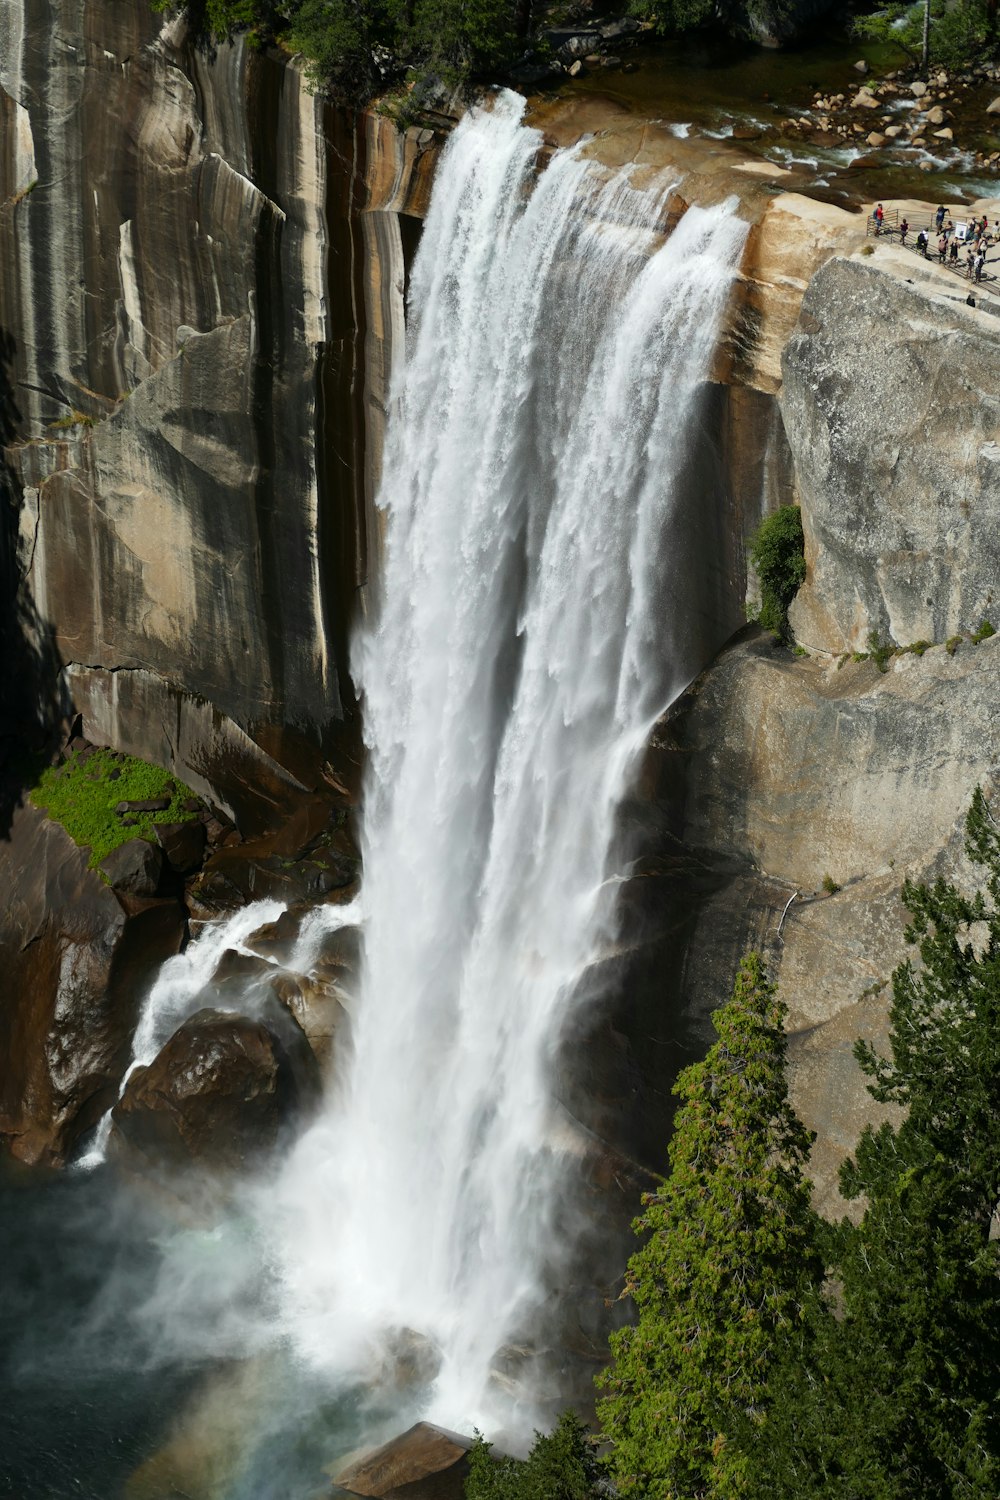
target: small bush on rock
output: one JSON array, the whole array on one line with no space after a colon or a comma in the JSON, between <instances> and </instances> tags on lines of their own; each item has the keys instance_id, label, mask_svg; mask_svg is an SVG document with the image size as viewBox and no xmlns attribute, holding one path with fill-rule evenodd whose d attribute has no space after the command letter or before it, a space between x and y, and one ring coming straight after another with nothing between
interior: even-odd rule
<instances>
[{"instance_id":1,"label":"small bush on rock","mask_svg":"<svg viewBox=\"0 0 1000 1500\"><path fill-rule=\"evenodd\" d=\"M761 625L787 641L789 634L787 611L805 576L804 542L799 507L790 505L780 508L765 518L750 544L750 558L760 583L761 605L757 618Z\"/></svg>"}]
</instances>

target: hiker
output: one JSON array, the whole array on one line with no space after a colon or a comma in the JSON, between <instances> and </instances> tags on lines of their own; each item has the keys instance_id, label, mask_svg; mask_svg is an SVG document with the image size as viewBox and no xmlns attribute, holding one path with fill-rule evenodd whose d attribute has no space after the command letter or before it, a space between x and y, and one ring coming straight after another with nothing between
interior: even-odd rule
<instances>
[{"instance_id":1,"label":"hiker","mask_svg":"<svg viewBox=\"0 0 1000 1500\"><path fill-rule=\"evenodd\" d=\"M872 215L876 236L880 234L882 229L884 218L884 212L882 203L878 203Z\"/></svg>"},{"instance_id":2,"label":"hiker","mask_svg":"<svg viewBox=\"0 0 1000 1500\"><path fill-rule=\"evenodd\" d=\"M936 232L940 235L945 216L945 210L943 205L939 205L936 211L935 222Z\"/></svg>"},{"instance_id":3,"label":"hiker","mask_svg":"<svg viewBox=\"0 0 1000 1500\"><path fill-rule=\"evenodd\" d=\"M901 244L905 245L907 236L909 229L908 220L904 217L901 222L899 227Z\"/></svg>"},{"instance_id":4,"label":"hiker","mask_svg":"<svg viewBox=\"0 0 1000 1500\"><path fill-rule=\"evenodd\" d=\"M939 239L938 246L939 260L941 264L945 264L948 247L948 240L946 235L942 233Z\"/></svg>"},{"instance_id":5,"label":"hiker","mask_svg":"<svg viewBox=\"0 0 1000 1500\"><path fill-rule=\"evenodd\" d=\"M952 238L950 242L949 257L950 263L957 267L959 247L959 242L957 238Z\"/></svg>"},{"instance_id":6,"label":"hiker","mask_svg":"<svg viewBox=\"0 0 1000 1500\"><path fill-rule=\"evenodd\" d=\"M918 233L916 240L916 247L923 257L927 259L928 236L926 230L922 229Z\"/></svg>"},{"instance_id":7,"label":"hiker","mask_svg":"<svg viewBox=\"0 0 1000 1500\"><path fill-rule=\"evenodd\" d=\"M975 258L974 265L974 278L977 283L981 282L986 258L984 250L979 253Z\"/></svg>"},{"instance_id":8,"label":"hiker","mask_svg":"<svg viewBox=\"0 0 1000 1500\"><path fill-rule=\"evenodd\" d=\"M970 244L967 251L967 259L966 266L968 279L972 279L976 254L974 247Z\"/></svg>"}]
</instances>

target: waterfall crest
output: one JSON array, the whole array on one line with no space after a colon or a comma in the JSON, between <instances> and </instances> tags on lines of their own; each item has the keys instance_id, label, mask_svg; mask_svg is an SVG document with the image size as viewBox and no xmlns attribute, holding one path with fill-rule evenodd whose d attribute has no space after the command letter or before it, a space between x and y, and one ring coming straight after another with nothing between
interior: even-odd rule
<instances>
[{"instance_id":1,"label":"waterfall crest","mask_svg":"<svg viewBox=\"0 0 1000 1500\"><path fill-rule=\"evenodd\" d=\"M412 277L406 360L395 385L380 498L388 523L377 610L355 641L353 669L363 693L369 757L364 801L364 962L348 1076L293 1154L268 1208L277 1239L287 1329L306 1358L345 1372L365 1370L379 1341L410 1330L436 1350L437 1374L428 1415L449 1425L487 1424L495 1411L490 1370L505 1343L525 1337L558 1264L557 1206L565 1162L548 1073L584 972L614 933L615 814L653 722L691 675L671 626L671 518L697 392L709 369L747 227L728 206L688 210L668 239L662 230L671 183L641 192L625 171L609 176L577 150L558 151L537 175L541 136L521 123L525 101L506 93L461 121L444 152Z\"/></svg>"}]
</instances>

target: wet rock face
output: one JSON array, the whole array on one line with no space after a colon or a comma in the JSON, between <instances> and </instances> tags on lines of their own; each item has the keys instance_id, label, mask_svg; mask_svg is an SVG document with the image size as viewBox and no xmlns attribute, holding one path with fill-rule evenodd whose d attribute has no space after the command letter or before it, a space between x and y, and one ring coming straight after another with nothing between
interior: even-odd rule
<instances>
[{"instance_id":1,"label":"wet rock face","mask_svg":"<svg viewBox=\"0 0 1000 1500\"><path fill-rule=\"evenodd\" d=\"M954 278L920 267L915 257L880 248L872 261L834 259L815 274L804 299L800 326L784 353L781 407L801 495L809 578L790 611L796 637L808 645L835 651L866 649L870 631L904 646L922 640L942 643L957 632L974 631L984 616L1000 616L1000 350L996 317L964 306L965 290Z\"/></svg>"},{"instance_id":2,"label":"wet rock face","mask_svg":"<svg viewBox=\"0 0 1000 1500\"><path fill-rule=\"evenodd\" d=\"M135 1070L112 1114L115 1154L135 1164L171 1169L197 1164L223 1170L240 1170L275 1147L283 1131L317 1091L314 1069L304 1074L276 1034L266 1024L233 1014L203 1009L178 1028L150 1066Z\"/></svg>"},{"instance_id":3,"label":"wet rock face","mask_svg":"<svg viewBox=\"0 0 1000 1500\"><path fill-rule=\"evenodd\" d=\"M50 627L66 683L92 737L176 769L201 792L214 790L230 809L259 791L271 805L322 765L321 744L343 712L337 661L363 558L355 505L365 462L352 437L351 390L361 343L347 243L332 266L329 220L348 212L352 150L336 140L350 129L308 90L299 70L234 44L205 53L189 45L182 22L164 24L144 0L123 0L110 19L75 0L12 0L0 13L0 356L9 487L22 496L20 566L33 615ZM328 452L336 473L319 472Z\"/></svg>"},{"instance_id":4,"label":"wet rock face","mask_svg":"<svg viewBox=\"0 0 1000 1500\"><path fill-rule=\"evenodd\" d=\"M82 1134L96 1122L113 1101L129 1058L131 1036L142 994L161 963L179 949L185 924L179 903L123 893L119 899L87 864L87 852L78 848L60 826L29 805L16 813L9 839L0 842L0 884L6 896L0 927L0 971L4 975L0 1016L0 1131L13 1155L27 1162L62 1163Z\"/></svg>"}]
</instances>

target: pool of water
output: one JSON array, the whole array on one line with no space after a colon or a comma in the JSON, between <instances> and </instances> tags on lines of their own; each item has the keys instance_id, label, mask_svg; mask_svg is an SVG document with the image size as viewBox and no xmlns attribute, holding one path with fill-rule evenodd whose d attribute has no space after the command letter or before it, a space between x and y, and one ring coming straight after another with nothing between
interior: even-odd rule
<instances>
[{"instance_id":1,"label":"pool of water","mask_svg":"<svg viewBox=\"0 0 1000 1500\"><path fill-rule=\"evenodd\" d=\"M360 1392L333 1391L293 1361L267 1324L267 1268L256 1259L238 1222L186 1223L175 1202L165 1211L149 1193L117 1179L113 1169L43 1176L6 1166L0 1176L0 1390L0 1496L18 1500L277 1500L330 1500L333 1475L345 1454L415 1420L405 1395L377 1412Z\"/></svg>"},{"instance_id":2,"label":"pool of water","mask_svg":"<svg viewBox=\"0 0 1000 1500\"><path fill-rule=\"evenodd\" d=\"M952 199L970 201L1000 193L1000 176L975 165L974 151L1000 149L1000 116L986 116L986 106L998 91L995 83L974 84L964 105L958 148L935 143L935 153L900 147L872 152L862 136L829 146L781 133L790 117L819 119L813 108L814 95L843 93L850 97L863 80L852 64L863 58L870 66L870 79L900 67L902 59L890 48L852 41L842 31L830 30L803 46L777 51L700 36L640 45L621 54L625 61L637 64L634 71L595 69L561 87L563 94L600 95L638 114L667 123L678 133L718 140L721 149L735 149L791 169L796 177L789 187L850 206L874 198L936 197L946 192ZM882 113L903 113L908 100L873 111L872 129Z\"/></svg>"}]
</instances>

